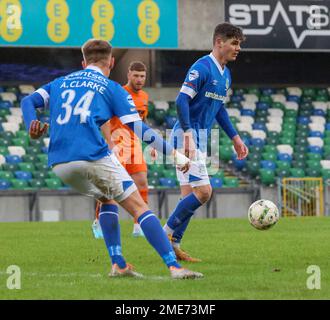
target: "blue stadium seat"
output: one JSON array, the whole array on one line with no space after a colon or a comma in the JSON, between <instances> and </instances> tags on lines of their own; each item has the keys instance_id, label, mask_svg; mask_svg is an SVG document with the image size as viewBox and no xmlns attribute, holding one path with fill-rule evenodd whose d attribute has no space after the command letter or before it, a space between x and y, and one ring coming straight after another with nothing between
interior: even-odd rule
<instances>
[{"instance_id":1,"label":"blue stadium seat","mask_svg":"<svg viewBox=\"0 0 330 320\"><path fill-rule=\"evenodd\" d=\"M22 162L22 160L20 156L16 155L7 155L6 157L5 155L6 161L6 163L9 163L14 164Z\"/></svg>"},{"instance_id":2,"label":"blue stadium seat","mask_svg":"<svg viewBox=\"0 0 330 320\"><path fill-rule=\"evenodd\" d=\"M300 101L300 97L295 95L287 95L286 99L288 100L286 101L293 102L299 103Z\"/></svg>"},{"instance_id":3,"label":"blue stadium seat","mask_svg":"<svg viewBox=\"0 0 330 320\"><path fill-rule=\"evenodd\" d=\"M48 153L48 147L45 146L41 148L41 151L46 154Z\"/></svg>"},{"instance_id":4,"label":"blue stadium seat","mask_svg":"<svg viewBox=\"0 0 330 320\"><path fill-rule=\"evenodd\" d=\"M327 131L330 131L330 123L326 123L325 128Z\"/></svg>"},{"instance_id":5,"label":"blue stadium seat","mask_svg":"<svg viewBox=\"0 0 330 320\"><path fill-rule=\"evenodd\" d=\"M322 154L322 148L318 146L308 146L308 152L313 153Z\"/></svg>"},{"instance_id":6,"label":"blue stadium seat","mask_svg":"<svg viewBox=\"0 0 330 320\"><path fill-rule=\"evenodd\" d=\"M250 140L250 144L254 146L256 146L263 147L265 144L265 140L258 138L251 138Z\"/></svg>"},{"instance_id":7,"label":"blue stadium seat","mask_svg":"<svg viewBox=\"0 0 330 320\"><path fill-rule=\"evenodd\" d=\"M305 125L309 124L310 120L309 117L299 116L298 119L298 123L301 124Z\"/></svg>"},{"instance_id":8,"label":"blue stadium seat","mask_svg":"<svg viewBox=\"0 0 330 320\"><path fill-rule=\"evenodd\" d=\"M267 131L266 126L264 123L260 123L256 122L252 124L253 131L254 130L260 130Z\"/></svg>"},{"instance_id":9,"label":"blue stadium seat","mask_svg":"<svg viewBox=\"0 0 330 320\"><path fill-rule=\"evenodd\" d=\"M261 91L262 95L268 95L266 96L270 95L275 94L275 89L271 88L261 88Z\"/></svg>"},{"instance_id":10,"label":"blue stadium seat","mask_svg":"<svg viewBox=\"0 0 330 320\"><path fill-rule=\"evenodd\" d=\"M176 187L176 180L172 178L160 178L159 181L161 186L165 187L172 188Z\"/></svg>"},{"instance_id":11,"label":"blue stadium seat","mask_svg":"<svg viewBox=\"0 0 330 320\"><path fill-rule=\"evenodd\" d=\"M240 160L237 159L237 155L234 153L233 155L232 153L232 157L233 165L234 165L236 169L241 170L246 166L247 161L246 159Z\"/></svg>"},{"instance_id":12,"label":"blue stadium seat","mask_svg":"<svg viewBox=\"0 0 330 320\"><path fill-rule=\"evenodd\" d=\"M325 117L326 115L326 113L321 109L316 109L313 111L313 115L316 116L321 116Z\"/></svg>"},{"instance_id":13,"label":"blue stadium seat","mask_svg":"<svg viewBox=\"0 0 330 320\"><path fill-rule=\"evenodd\" d=\"M267 169L274 170L276 169L276 165L275 162L266 160L262 160L261 162L260 160L260 164L263 169Z\"/></svg>"},{"instance_id":14,"label":"blue stadium seat","mask_svg":"<svg viewBox=\"0 0 330 320\"><path fill-rule=\"evenodd\" d=\"M239 102L244 101L244 97L241 95L233 95L232 97L231 95L230 101L233 102Z\"/></svg>"},{"instance_id":15,"label":"blue stadium seat","mask_svg":"<svg viewBox=\"0 0 330 320\"><path fill-rule=\"evenodd\" d=\"M268 110L270 108L270 104L265 102L257 102L256 104L256 108L259 110Z\"/></svg>"},{"instance_id":16,"label":"blue stadium seat","mask_svg":"<svg viewBox=\"0 0 330 320\"><path fill-rule=\"evenodd\" d=\"M0 109L8 109L12 107L13 107L13 103L10 101L6 101L5 99L4 101L0 101Z\"/></svg>"},{"instance_id":17,"label":"blue stadium seat","mask_svg":"<svg viewBox=\"0 0 330 320\"><path fill-rule=\"evenodd\" d=\"M254 117L255 116L255 112L253 110L247 109L242 109L241 112L241 116L250 116Z\"/></svg>"},{"instance_id":18,"label":"blue stadium seat","mask_svg":"<svg viewBox=\"0 0 330 320\"><path fill-rule=\"evenodd\" d=\"M220 178L211 177L210 179L210 183L213 189L214 188L221 188L223 185L223 180Z\"/></svg>"},{"instance_id":19,"label":"blue stadium seat","mask_svg":"<svg viewBox=\"0 0 330 320\"><path fill-rule=\"evenodd\" d=\"M0 182L0 190L5 190L9 189L11 185L9 181L1 179Z\"/></svg>"},{"instance_id":20,"label":"blue stadium seat","mask_svg":"<svg viewBox=\"0 0 330 320\"><path fill-rule=\"evenodd\" d=\"M292 160L292 156L290 154L286 153L279 153L277 157L278 160L282 161L286 161L291 162Z\"/></svg>"},{"instance_id":21,"label":"blue stadium seat","mask_svg":"<svg viewBox=\"0 0 330 320\"><path fill-rule=\"evenodd\" d=\"M321 132L319 131L310 131L309 133L309 137L318 137L323 138L324 136L325 135Z\"/></svg>"},{"instance_id":22,"label":"blue stadium seat","mask_svg":"<svg viewBox=\"0 0 330 320\"><path fill-rule=\"evenodd\" d=\"M32 178L32 173L27 171L15 171L14 174L16 179L23 180L31 180Z\"/></svg>"}]
</instances>

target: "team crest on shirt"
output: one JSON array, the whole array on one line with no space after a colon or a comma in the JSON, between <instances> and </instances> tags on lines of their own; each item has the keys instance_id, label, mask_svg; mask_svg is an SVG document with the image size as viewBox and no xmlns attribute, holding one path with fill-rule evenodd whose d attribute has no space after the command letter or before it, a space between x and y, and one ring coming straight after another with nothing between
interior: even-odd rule
<instances>
[{"instance_id":1,"label":"team crest on shirt","mask_svg":"<svg viewBox=\"0 0 330 320\"><path fill-rule=\"evenodd\" d=\"M212 79L212 84L216 86L218 84L218 80L214 79L213 81Z\"/></svg>"},{"instance_id":2,"label":"team crest on shirt","mask_svg":"<svg viewBox=\"0 0 330 320\"><path fill-rule=\"evenodd\" d=\"M133 99L131 95L128 95L127 98L128 103L135 107L135 105Z\"/></svg>"},{"instance_id":3,"label":"team crest on shirt","mask_svg":"<svg viewBox=\"0 0 330 320\"><path fill-rule=\"evenodd\" d=\"M189 81L192 81L198 78L199 76L199 72L196 70L191 70L189 73L189 77L188 75Z\"/></svg>"}]
</instances>

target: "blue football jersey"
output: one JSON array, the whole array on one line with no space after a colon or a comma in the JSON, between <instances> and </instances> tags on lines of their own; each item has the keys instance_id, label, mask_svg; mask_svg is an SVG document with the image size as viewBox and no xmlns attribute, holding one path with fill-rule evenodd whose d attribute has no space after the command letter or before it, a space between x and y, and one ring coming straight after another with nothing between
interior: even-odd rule
<instances>
[{"instance_id":1,"label":"blue football jersey","mask_svg":"<svg viewBox=\"0 0 330 320\"><path fill-rule=\"evenodd\" d=\"M45 108L49 107L50 113L50 141L48 153L48 164L51 166L60 163L83 160L92 161L97 160L105 156L109 153L108 146L101 133L100 128L102 125L114 116L118 116L123 124L140 120L133 101L130 95L117 83L106 78L98 67L90 66L84 69L54 80L35 91L43 97Z\"/></svg>"},{"instance_id":2,"label":"blue football jersey","mask_svg":"<svg viewBox=\"0 0 330 320\"><path fill-rule=\"evenodd\" d=\"M199 142L201 134L206 137L209 135L217 113L223 107L227 97L228 91L231 85L231 78L229 69L226 66L222 68L212 53L211 54L204 56L195 62L189 70L181 89L180 92L189 95L192 99L189 104L190 122L192 128L197 134L196 139L197 147L201 147ZM179 121L177 121L174 126L171 136L171 143L176 147L182 147L181 143L182 130Z\"/></svg>"}]
</instances>

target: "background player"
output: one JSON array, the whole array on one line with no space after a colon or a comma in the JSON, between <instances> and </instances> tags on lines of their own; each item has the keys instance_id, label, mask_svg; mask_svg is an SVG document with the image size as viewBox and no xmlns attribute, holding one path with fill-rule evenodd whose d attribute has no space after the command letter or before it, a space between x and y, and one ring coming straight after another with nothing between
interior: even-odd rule
<instances>
[{"instance_id":1,"label":"background player","mask_svg":"<svg viewBox=\"0 0 330 320\"><path fill-rule=\"evenodd\" d=\"M241 29L228 23L223 23L216 26L213 36L213 49L211 53L199 59L189 70L179 94L176 100L178 116L178 120L174 126L171 139L174 146L178 150L182 149L190 159L195 159L188 172L184 173L177 171L177 176L180 184L182 200L178 204L165 225L164 229L172 239L172 243L178 259L194 262L201 260L194 258L180 248L180 242L191 218L195 211L210 199L212 191L206 166L207 140L203 136L206 128L208 136L215 118L233 143L238 159L244 159L248 153L248 149L239 136L233 126L224 105L231 82L230 70L225 66L228 62L236 60L241 48L240 44L244 37Z\"/></svg>"},{"instance_id":2,"label":"background player","mask_svg":"<svg viewBox=\"0 0 330 320\"><path fill-rule=\"evenodd\" d=\"M143 152L141 144L137 136L126 125L122 124L118 117L114 117L102 127L102 131L111 149L116 155L119 160L133 179L144 202L148 204L148 190L147 169L147 165L143 155ZM131 96L142 121L145 121L148 114L148 94L143 89L146 81L147 69L144 63L140 61L132 61L129 66L127 75L128 81L123 87ZM99 204L97 204L96 213L96 220L93 224L93 229L95 237L98 238L102 237L101 229L98 226L98 220ZM134 237L143 236L142 229L136 220L134 220L133 233ZM152 150L154 156L156 156L156 151Z\"/></svg>"},{"instance_id":3,"label":"background player","mask_svg":"<svg viewBox=\"0 0 330 320\"><path fill-rule=\"evenodd\" d=\"M183 164L182 169L186 170L189 165L189 160L174 150L160 137L141 121L136 109L128 102L132 99L120 85L108 79L113 62L110 44L102 40L91 39L85 43L82 49L84 58L83 65L84 69L54 80L22 100L23 117L32 139L40 138L47 131L47 126L41 126L36 115L36 108L50 107L50 143L48 153L48 161L53 170L64 182L83 194L94 197L102 203L100 211L100 223L112 264L111 276L131 276L140 277L125 260L122 254L118 216L118 206L111 200L114 199L134 217L138 220L148 241L155 249L168 267L173 278L195 278L203 275L183 268L177 263L175 255L158 219L149 209L137 191L133 181L114 155L109 151L108 146L101 134L99 129L103 124L114 116L119 117L123 123L128 125L143 138L148 130L153 136L153 145L161 151L175 156L176 160Z\"/></svg>"}]
</instances>

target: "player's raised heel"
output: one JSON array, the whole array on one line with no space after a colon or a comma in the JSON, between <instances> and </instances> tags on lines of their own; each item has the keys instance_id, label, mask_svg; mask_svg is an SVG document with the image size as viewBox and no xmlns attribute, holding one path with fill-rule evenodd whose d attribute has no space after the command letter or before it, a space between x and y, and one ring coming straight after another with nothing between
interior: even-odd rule
<instances>
[{"instance_id":1,"label":"player's raised heel","mask_svg":"<svg viewBox=\"0 0 330 320\"><path fill-rule=\"evenodd\" d=\"M127 264L126 268L120 269L118 265L116 264L113 265L110 274L109 272L109 277L129 277L142 278L143 276L143 275L139 273L134 271L134 267L131 265L127 263Z\"/></svg>"},{"instance_id":2,"label":"player's raised heel","mask_svg":"<svg viewBox=\"0 0 330 320\"><path fill-rule=\"evenodd\" d=\"M139 224L134 224L132 235L134 237L145 237L145 236L142 229Z\"/></svg>"},{"instance_id":3,"label":"player's raised heel","mask_svg":"<svg viewBox=\"0 0 330 320\"><path fill-rule=\"evenodd\" d=\"M174 279L193 279L202 278L203 276L203 274L198 272L196 272L183 268L170 267L171 277Z\"/></svg>"},{"instance_id":4,"label":"player's raised heel","mask_svg":"<svg viewBox=\"0 0 330 320\"><path fill-rule=\"evenodd\" d=\"M179 247L173 247L173 249L176 255L177 259L177 260L182 261L192 262L194 263L201 262L202 260L198 258L191 257L190 255Z\"/></svg>"}]
</instances>

